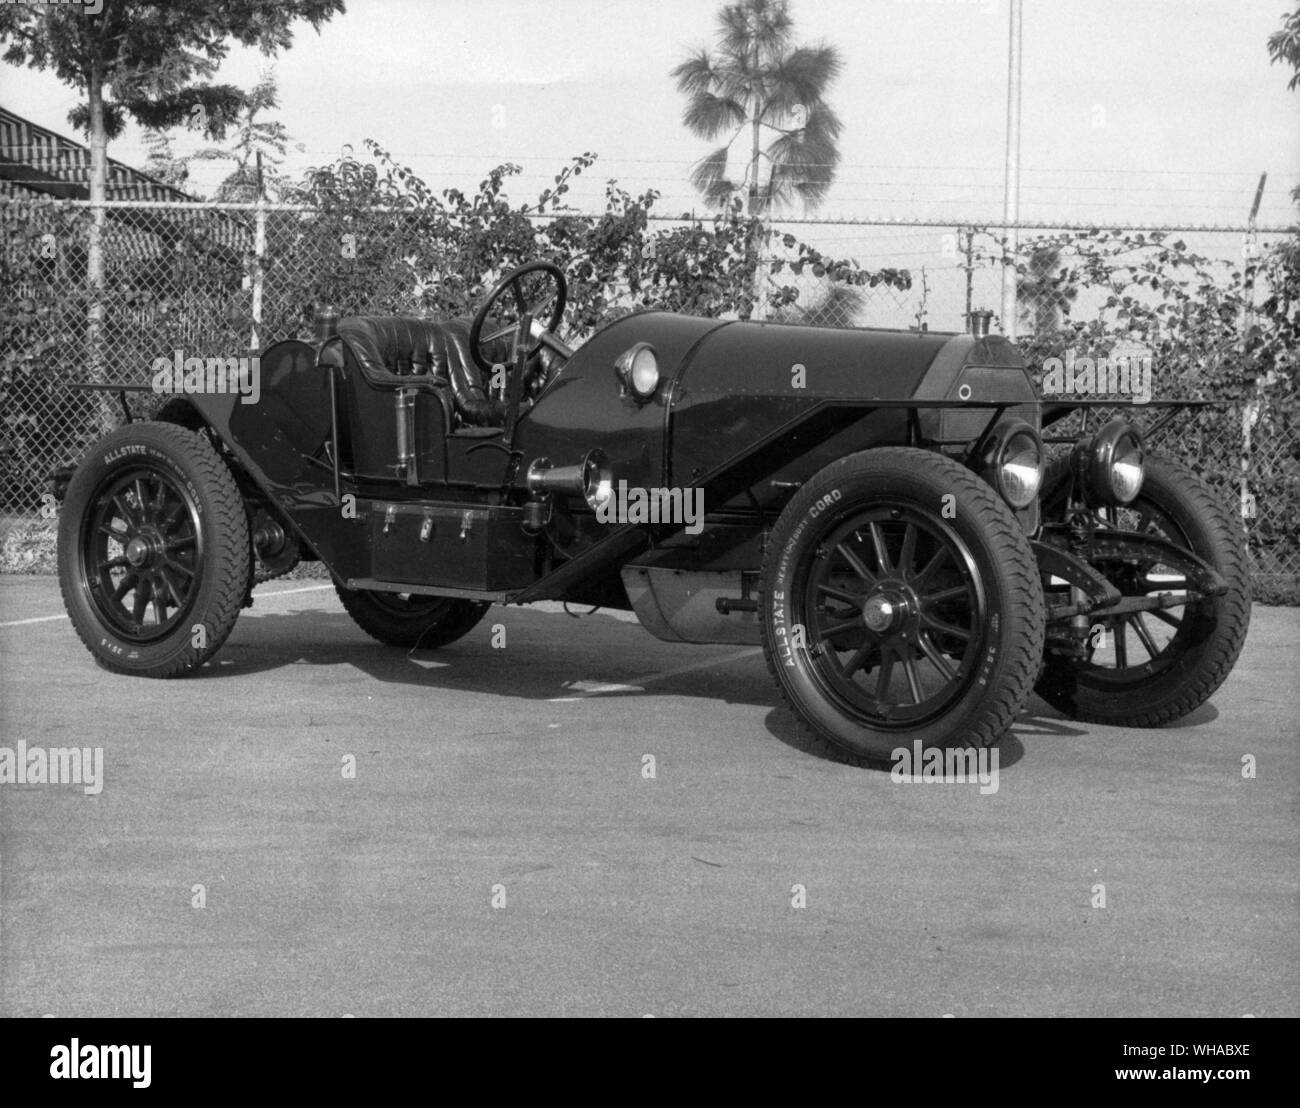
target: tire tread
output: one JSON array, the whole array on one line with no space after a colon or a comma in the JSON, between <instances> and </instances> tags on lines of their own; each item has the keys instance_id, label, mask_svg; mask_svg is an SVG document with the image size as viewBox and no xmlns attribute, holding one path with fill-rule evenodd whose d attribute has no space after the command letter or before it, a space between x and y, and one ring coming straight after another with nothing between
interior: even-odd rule
<instances>
[{"instance_id":1,"label":"tire tread","mask_svg":"<svg viewBox=\"0 0 1300 1108\"><path fill-rule=\"evenodd\" d=\"M1071 693L1056 691L1049 675L1036 691L1050 704L1081 722L1149 728L1161 727L1185 717L1206 702L1230 675L1245 643L1251 612L1250 580L1245 549L1230 516L1212 490L1185 463L1163 456L1148 459L1148 469L1156 466L1162 477L1181 488L1196 513L1213 530L1224 563L1216 567L1229 581L1229 591L1222 599L1219 615L1226 633L1218 635L1193 679L1180 694L1139 711L1124 713L1122 717L1081 707ZM1069 461L1068 456L1054 460L1047 470L1043 485L1045 492L1064 477Z\"/></svg>"},{"instance_id":2,"label":"tire tread","mask_svg":"<svg viewBox=\"0 0 1300 1108\"><path fill-rule=\"evenodd\" d=\"M949 465L949 476L975 502L989 536L1013 582L1012 596L1022 598L1027 610L1021 623L1028 633L1014 638L1001 687L985 704L975 727L962 737L962 745L974 748L993 746L1006 734L1025 704L1041 664L1045 634L1045 605L1037 563L1013 513L986 482L953 460L932 451L903 447L887 448L891 459L898 459L900 473L916 472L905 465L909 455L919 464L932 465L938 457ZM785 688L765 618L760 621L765 662L785 704L797 722L801 740L808 750L836 761L855 766L881 766L881 758L849 751L821 734L806 721ZM885 465L884 450L872 450L844 457L821 470L813 480L830 482L860 473L865 459L876 465ZM758 597L760 613L766 611L767 572L760 574ZM784 545L777 536L781 529L780 521L767 542L768 557Z\"/></svg>"},{"instance_id":3,"label":"tire tread","mask_svg":"<svg viewBox=\"0 0 1300 1108\"><path fill-rule=\"evenodd\" d=\"M209 498L214 529L238 550L248 551L248 522L244 503L229 468L204 435L173 423L148 421L127 425L110 434L126 439L142 434L162 440L160 444L194 468L196 481ZM227 640L242 608L246 592L247 558L207 559L203 572L212 572L216 560L218 576L214 583L212 608L202 614L207 633L205 647L188 646L166 662L148 671L120 667L102 656L76 617L70 620L80 640L93 655L112 671L162 679L177 678L209 661ZM74 510L80 490L74 483L70 488L60 529L60 547L67 539L78 543L80 523L74 511L67 511L68 500ZM75 611L68 592L75 586L64 571L61 556L59 577L62 600L70 614ZM109 436L92 446L92 451L104 450Z\"/></svg>"}]
</instances>

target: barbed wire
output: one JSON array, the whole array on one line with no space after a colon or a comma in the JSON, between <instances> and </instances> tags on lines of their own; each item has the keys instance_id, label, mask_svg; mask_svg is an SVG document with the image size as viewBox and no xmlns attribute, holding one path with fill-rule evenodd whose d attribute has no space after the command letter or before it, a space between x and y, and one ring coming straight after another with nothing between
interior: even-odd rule
<instances>
[{"instance_id":1,"label":"barbed wire","mask_svg":"<svg viewBox=\"0 0 1300 1108\"><path fill-rule=\"evenodd\" d=\"M1009 221L979 216L968 212L947 217L878 215L859 218L839 215L797 216L770 214L762 219L772 225L942 228L973 227L990 230L1046 230L1077 231L1108 230L1141 232L1290 234L1300 232L1300 224L1202 223L1183 221L1135 220L1042 219ZM265 202L179 201L128 200L104 200L101 205L104 209L122 209L233 212L306 213L325 211L321 205ZM96 205L90 200L61 198L0 196L0 206L28 206L90 208ZM645 219L652 222L679 223L711 221L720 212L711 209L675 214L648 212ZM531 220L551 220L559 217L600 220L609 212L558 209L553 211L521 213ZM404 214L413 211L409 207L376 205L364 209L376 213Z\"/></svg>"},{"instance_id":2,"label":"barbed wire","mask_svg":"<svg viewBox=\"0 0 1300 1108\"><path fill-rule=\"evenodd\" d=\"M1021 166L1020 174L1059 173L1130 176L1179 175L1198 177L1232 176L1256 181L1260 172L1252 170L1218 171L1200 170L1124 168L1091 169L1083 168ZM1005 172L1005 165L973 165L910 163L885 164L841 161L833 163L807 163L820 168L864 168L882 171L917 170L928 172L986 172L1000 175ZM540 162L557 160L555 152L535 153L497 153L473 154L450 151L388 151L389 156L449 160L469 160L483 162ZM692 166L700 160L701 156L688 158L641 158L617 156L601 156L604 163ZM295 153L341 157L343 149L319 148L296 149ZM147 155L152 151L149 146L126 143L114 143L114 150L139 152ZM9 145L9 149L46 151L48 145L19 143ZM1293 173L1287 176L1300 179L1300 174Z\"/></svg>"}]
</instances>

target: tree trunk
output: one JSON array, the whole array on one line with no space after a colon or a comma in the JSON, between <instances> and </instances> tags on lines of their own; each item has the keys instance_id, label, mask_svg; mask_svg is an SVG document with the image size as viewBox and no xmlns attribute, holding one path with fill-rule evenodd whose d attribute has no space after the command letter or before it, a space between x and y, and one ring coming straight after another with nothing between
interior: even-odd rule
<instances>
[{"instance_id":1,"label":"tree trunk","mask_svg":"<svg viewBox=\"0 0 1300 1108\"><path fill-rule=\"evenodd\" d=\"M107 168L106 148L107 142L103 110L103 75L100 60L96 58L91 61L88 85L88 99L90 126L90 156L89 197L91 204L87 248L87 272L86 381L101 385L107 381L106 370L104 322L105 260L103 247ZM100 433L110 431L118 422L110 397L104 393L98 393L98 420Z\"/></svg>"}]
</instances>

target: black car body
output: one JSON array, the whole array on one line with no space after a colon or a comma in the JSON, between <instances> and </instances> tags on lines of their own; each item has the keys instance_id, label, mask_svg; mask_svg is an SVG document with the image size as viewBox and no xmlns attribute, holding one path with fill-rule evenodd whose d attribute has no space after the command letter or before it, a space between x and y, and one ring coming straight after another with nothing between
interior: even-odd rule
<instances>
[{"instance_id":1,"label":"black car body","mask_svg":"<svg viewBox=\"0 0 1300 1108\"><path fill-rule=\"evenodd\" d=\"M61 532L61 575L73 622L94 654L112 669L160 677L184 673L212 657L257 580L309 558L326 564L349 611L371 635L395 645L444 646L470 629L489 605L564 600L633 610L649 632L673 642L762 642L779 686L816 741L839 757L870 762L909 742L982 746L999 739L1034 687L1068 713L1105 722L1162 723L1190 712L1226 677L1243 639L1248 605L1241 548L1228 517L1193 475L1171 462L1146 457L1139 429L1115 419L1046 463L1043 428L1083 403L1043 405L1017 348L998 335L817 328L642 312L614 320L573 351L552 333L563 316L564 278L556 267L534 262L503 277L471 325L406 317L325 319L317 342L281 341L260 354L257 402L236 392L180 391L151 424L130 423L93 448L70 481Z\"/></svg>"}]
</instances>

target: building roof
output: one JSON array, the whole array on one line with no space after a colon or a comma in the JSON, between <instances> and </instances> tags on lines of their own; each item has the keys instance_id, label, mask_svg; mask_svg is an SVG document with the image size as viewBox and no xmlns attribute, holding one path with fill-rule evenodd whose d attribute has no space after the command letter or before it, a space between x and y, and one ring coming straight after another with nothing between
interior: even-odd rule
<instances>
[{"instance_id":1,"label":"building roof","mask_svg":"<svg viewBox=\"0 0 1300 1108\"><path fill-rule=\"evenodd\" d=\"M203 227L204 237L217 251L245 253L251 249L251 230L246 221L230 213L212 210L197 212L148 206L180 202L203 203L199 199L109 157L105 198L110 201L138 201L140 208L108 208L108 218L125 232L133 256L155 256L177 239L182 227L189 229L191 241L198 216ZM0 197L89 200L90 148L0 107Z\"/></svg>"}]
</instances>

